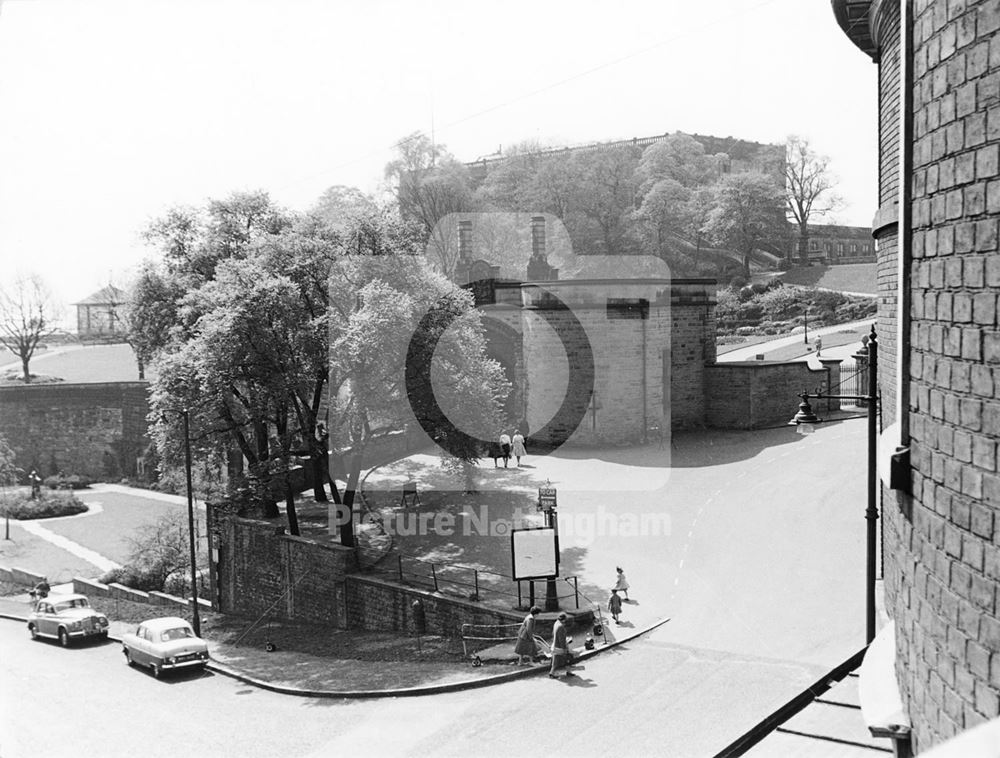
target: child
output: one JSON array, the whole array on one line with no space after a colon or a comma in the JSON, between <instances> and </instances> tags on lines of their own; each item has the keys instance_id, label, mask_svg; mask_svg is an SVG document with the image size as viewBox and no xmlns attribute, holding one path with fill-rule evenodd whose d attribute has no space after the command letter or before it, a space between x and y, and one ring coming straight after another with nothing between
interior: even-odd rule
<instances>
[{"instance_id":1,"label":"child","mask_svg":"<svg viewBox=\"0 0 1000 758\"><path fill-rule=\"evenodd\" d=\"M622 611L622 603L621 598L618 594L617 589L613 589L608 604L608 608L616 624L619 624L619 616Z\"/></svg>"}]
</instances>

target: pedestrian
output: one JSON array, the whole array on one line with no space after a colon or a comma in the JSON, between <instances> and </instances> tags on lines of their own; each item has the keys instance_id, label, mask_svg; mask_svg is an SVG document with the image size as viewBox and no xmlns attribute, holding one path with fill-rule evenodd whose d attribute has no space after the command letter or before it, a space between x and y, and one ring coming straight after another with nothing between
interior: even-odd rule
<instances>
[{"instance_id":1,"label":"pedestrian","mask_svg":"<svg viewBox=\"0 0 1000 758\"><path fill-rule=\"evenodd\" d=\"M512 453L516 460L516 464L519 468L521 458L526 455L525 442L523 435L516 429L512 438Z\"/></svg>"},{"instance_id":2,"label":"pedestrian","mask_svg":"<svg viewBox=\"0 0 1000 758\"><path fill-rule=\"evenodd\" d=\"M29 475L29 477L31 488L31 494L30 499L35 500L39 499L40 495L40 487L42 480L35 469L32 469Z\"/></svg>"},{"instance_id":3,"label":"pedestrian","mask_svg":"<svg viewBox=\"0 0 1000 758\"><path fill-rule=\"evenodd\" d=\"M498 459L502 457L502 452L499 441L494 440L488 443L488 455L493 459L495 468L498 468Z\"/></svg>"},{"instance_id":4,"label":"pedestrian","mask_svg":"<svg viewBox=\"0 0 1000 758\"><path fill-rule=\"evenodd\" d=\"M616 583L614 589L624 593L626 600L628 599L629 584L621 567L616 567L617 575Z\"/></svg>"},{"instance_id":5,"label":"pedestrian","mask_svg":"<svg viewBox=\"0 0 1000 758\"><path fill-rule=\"evenodd\" d=\"M47 597L51 589L46 577L42 577L40 580L29 593L29 596L33 599L36 609L39 601Z\"/></svg>"},{"instance_id":6,"label":"pedestrian","mask_svg":"<svg viewBox=\"0 0 1000 758\"><path fill-rule=\"evenodd\" d=\"M817 357L820 357L823 344L821 338L817 338L815 343L816 349L816 353Z\"/></svg>"},{"instance_id":7,"label":"pedestrian","mask_svg":"<svg viewBox=\"0 0 1000 758\"><path fill-rule=\"evenodd\" d=\"M536 606L532 606L524 619L518 632L517 638L514 651L518 656L518 664L531 663L538 657L538 650L534 635L535 625L535 618L540 612L540 608Z\"/></svg>"},{"instance_id":8,"label":"pedestrian","mask_svg":"<svg viewBox=\"0 0 1000 758\"><path fill-rule=\"evenodd\" d=\"M609 599L608 608L616 624L619 624L619 617L622 611L622 601L617 589L612 589L612 593Z\"/></svg>"},{"instance_id":9,"label":"pedestrian","mask_svg":"<svg viewBox=\"0 0 1000 758\"><path fill-rule=\"evenodd\" d=\"M511 438L506 432L502 432L499 437L499 441L505 468L507 469L511 451Z\"/></svg>"},{"instance_id":10,"label":"pedestrian","mask_svg":"<svg viewBox=\"0 0 1000 758\"><path fill-rule=\"evenodd\" d=\"M552 678L559 678L558 671L567 665L569 654L569 647L568 649L569 640L566 628L567 613L563 612L558 615L557 621L553 624L553 639L551 653L551 664L550 671L548 676ZM567 671L565 676L572 676L572 673Z\"/></svg>"}]
</instances>

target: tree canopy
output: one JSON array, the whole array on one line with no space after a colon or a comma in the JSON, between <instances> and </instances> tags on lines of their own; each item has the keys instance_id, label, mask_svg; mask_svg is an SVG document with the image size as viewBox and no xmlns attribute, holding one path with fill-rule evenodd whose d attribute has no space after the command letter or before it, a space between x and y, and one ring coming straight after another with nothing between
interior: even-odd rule
<instances>
[{"instance_id":1,"label":"tree canopy","mask_svg":"<svg viewBox=\"0 0 1000 758\"><path fill-rule=\"evenodd\" d=\"M44 281L36 274L16 276L9 284L0 287L0 343L18 357L22 366L22 376L24 383L29 383L31 379L29 364L41 341L55 332L57 309L50 292Z\"/></svg>"}]
</instances>

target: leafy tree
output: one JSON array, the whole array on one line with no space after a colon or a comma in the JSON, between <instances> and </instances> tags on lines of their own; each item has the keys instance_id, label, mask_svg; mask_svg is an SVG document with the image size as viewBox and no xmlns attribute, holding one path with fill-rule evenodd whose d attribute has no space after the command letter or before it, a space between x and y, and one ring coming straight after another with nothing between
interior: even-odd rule
<instances>
[{"instance_id":1,"label":"leafy tree","mask_svg":"<svg viewBox=\"0 0 1000 758\"><path fill-rule=\"evenodd\" d=\"M473 210L473 196L466 167L452 156L443 145L435 144L423 133L417 132L397 143L397 157L386 166L385 173L397 199L399 211L404 221L413 222L419 225L435 266L447 276L452 277L459 256L452 231L438 227L438 221L449 214Z\"/></svg>"},{"instance_id":2,"label":"leafy tree","mask_svg":"<svg viewBox=\"0 0 1000 758\"><path fill-rule=\"evenodd\" d=\"M568 167L572 180L571 211L566 222L575 245L581 253L614 255L627 252L629 232L628 222L635 205L637 156L636 151L630 147L613 148L581 151L570 156Z\"/></svg>"},{"instance_id":3,"label":"leafy tree","mask_svg":"<svg viewBox=\"0 0 1000 758\"><path fill-rule=\"evenodd\" d=\"M376 211L378 206L374 199L370 196L356 188L342 185L334 185L325 190L310 211L310 215L314 217L329 229L341 231L348 227L352 219L369 214Z\"/></svg>"},{"instance_id":4,"label":"leafy tree","mask_svg":"<svg viewBox=\"0 0 1000 758\"><path fill-rule=\"evenodd\" d=\"M650 185L642 200L642 204L633 214L639 236L646 250L652 254L665 258L669 258L674 247L671 243L675 236L683 233L688 225L691 191L673 178L664 178Z\"/></svg>"},{"instance_id":5,"label":"leafy tree","mask_svg":"<svg viewBox=\"0 0 1000 758\"><path fill-rule=\"evenodd\" d=\"M728 246L741 254L745 272L749 277L751 257L755 249L762 243L782 237L785 230L782 193L771 177L760 173L748 172L727 175L719 182L716 193L716 202L703 228L707 236L717 244Z\"/></svg>"},{"instance_id":6,"label":"leafy tree","mask_svg":"<svg viewBox=\"0 0 1000 758\"><path fill-rule=\"evenodd\" d=\"M0 487L12 486L17 484L20 472L16 465L16 455L14 450L10 446L6 437L0 432Z\"/></svg>"},{"instance_id":7,"label":"leafy tree","mask_svg":"<svg viewBox=\"0 0 1000 758\"><path fill-rule=\"evenodd\" d=\"M829 169L830 158L819 154L813 149L807 139L793 135L788 137L786 144L785 177L785 205L788 214L798 227L798 252L801 263L806 266L809 262L809 225L810 219L826 216L841 207L842 199L832 191L836 181Z\"/></svg>"},{"instance_id":8,"label":"leafy tree","mask_svg":"<svg viewBox=\"0 0 1000 758\"><path fill-rule=\"evenodd\" d=\"M56 306L44 281L36 274L18 276L7 286L0 287L0 342L21 360L23 383L31 383L29 364L40 342L55 331Z\"/></svg>"},{"instance_id":9,"label":"leafy tree","mask_svg":"<svg viewBox=\"0 0 1000 758\"><path fill-rule=\"evenodd\" d=\"M468 292L459 289L432 268L424 257L415 254L420 242L407 234L407 226L386 221L375 232L349 247L352 254L338 258L331 269L330 367L331 429L351 447L344 503L352 512L365 450L375 441L415 423L414 412L423 418L431 436L438 437L448 426L431 402L433 396L452 418L461 418L468 432L490 440L500 415L501 402L510 389L498 364L487 358L480 317ZM476 461L481 452L468 438L448 440L447 447L459 460ZM407 366L424 361L431 366L431 382L407 386ZM354 545L353 518L341 530L343 545Z\"/></svg>"},{"instance_id":10,"label":"leafy tree","mask_svg":"<svg viewBox=\"0 0 1000 758\"><path fill-rule=\"evenodd\" d=\"M692 188L709 184L715 179L714 163L705 153L704 146L692 137L681 133L675 133L649 146L643 153L636 170L642 193L646 193L656 183L665 179L670 179L687 188Z\"/></svg>"}]
</instances>

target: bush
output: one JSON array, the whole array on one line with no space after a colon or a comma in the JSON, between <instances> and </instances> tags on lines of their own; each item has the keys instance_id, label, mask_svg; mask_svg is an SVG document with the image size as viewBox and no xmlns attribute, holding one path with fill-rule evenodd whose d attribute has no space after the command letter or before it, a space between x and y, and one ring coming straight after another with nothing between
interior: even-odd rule
<instances>
[{"instance_id":1,"label":"bush","mask_svg":"<svg viewBox=\"0 0 1000 758\"><path fill-rule=\"evenodd\" d=\"M62 489L80 489L89 487L93 482L88 477L80 475L60 476L62 475L54 475L46 477L43 481L43 485L53 490Z\"/></svg>"},{"instance_id":2,"label":"bush","mask_svg":"<svg viewBox=\"0 0 1000 758\"><path fill-rule=\"evenodd\" d=\"M6 497L1 501L6 515L15 520L25 520L66 516L86 512L89 508L71 493L41 493L37 500L30 499L30 495L26 493L19 493Z\"/></svg>"},{"instance_id":3,"label":"bush","mask_svg":"<svg viewBox=\"0 0 1000 758\"><path fill-rule=\"evenodd\" d=\"M166 516L137 530L136 536L129 540L131 548L130 556L125 566L105 573L100 580L104 583L114 582L142 591L170 591L176 584L178 576L183 576L190 571L189 540L186 519L180 513ZM205 565L206 558L202 556L198 558L199 565Z\"/></svg>"}]
</instances>

